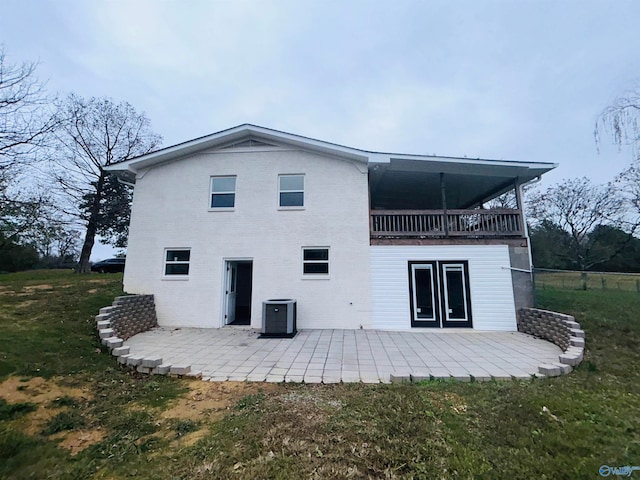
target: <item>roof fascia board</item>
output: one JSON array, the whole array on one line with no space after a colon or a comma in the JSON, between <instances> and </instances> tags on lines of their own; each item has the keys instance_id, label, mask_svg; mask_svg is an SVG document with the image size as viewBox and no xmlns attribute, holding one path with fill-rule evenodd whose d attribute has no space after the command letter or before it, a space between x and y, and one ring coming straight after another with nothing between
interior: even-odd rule
<instances>
[{"instance_id":1,"label":"roof fascia board","mask_svg":"<svg viewBox=\"0 0 640 480\"><path fill-rule=\"evenodd\" d=\"M423 155L380 153L375 153L376 156L370 155L370 163L390 163L394 160L426 161L457 164L480 165L503 166L508 167L512 166L517 167L524 167L530 169L543 169L547 171L558 167L558 163L544 162L530 162L510 160L501 160L460 157L447 157L441 156Z\"/></svg>"},{"instance_id":2,"label":"roof fascia board","mask_svg":"<svg viewBox=\"0 0 640 480\"><path fill-rule=\"evenodd\" d=\"M191 154L211 148L216 148L246 136L253 135L257 138L327 155L340 157L374 166L378 164L390 164L394 161L417 161L443 163L442 164L516 168L528 170L531 175L537 176L556 168L559 164L544 162L524 162L509 160L478 159L457 157L444 157L432 155L401 154L366 151L276 130L249 124L245 124L175 145L132 159L105 168L109 171L119 171L126 170L135 174L138 170L178 160Z\"/></svg>"},{"instance_id":3,"label":"roof fascia board","mask_svg":"<svg viewBox=\"0 0 640 480\"><path fill-rule=\"evenodd\" d=\"M122 170L126 168L135 171L141 168L153 166L182 158L196 152L224 145L248 135L255 135L257 138L288 145L307 150L323 153L327 155L342 157L367 164L369 157L368 152L296 135L269 129L253 125L246 124L169 147L132 159L111 166L106 169L112 171Z\"/></svg>"}]
</instances>

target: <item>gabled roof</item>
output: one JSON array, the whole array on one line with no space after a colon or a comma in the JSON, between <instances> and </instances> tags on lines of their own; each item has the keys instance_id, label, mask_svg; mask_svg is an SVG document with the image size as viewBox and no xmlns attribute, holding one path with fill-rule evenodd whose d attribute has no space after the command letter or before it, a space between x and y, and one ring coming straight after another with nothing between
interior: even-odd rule
<instances>
[{"instance_id":1,"label":"gabled roof","mask_svg":"<svg viewBox=\"0 0 640 480\"><path fill-rule=\"evenodd\" d=\"M531 180L555 168L558 164L543 162L519 162L508 160L495 160L437 156L387 153L362 150L250 124L243 124L238 126L172 146L106 167L107 170L132 179L138 171L168 162L176 161L200 151L233 146L238 147L268 147L272 146L291 147L362 163L367 164L371 167L386 165L394 169L449 173L463 171L469 175L518 177L524 182Z\"/></svg>"}]
</instances>

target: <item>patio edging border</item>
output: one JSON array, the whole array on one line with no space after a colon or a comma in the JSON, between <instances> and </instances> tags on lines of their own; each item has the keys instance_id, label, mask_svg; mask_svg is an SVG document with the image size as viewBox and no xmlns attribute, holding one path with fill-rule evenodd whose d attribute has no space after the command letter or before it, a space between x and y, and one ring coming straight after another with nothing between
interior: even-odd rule
<instances>
[{"instance_id":1,"label":"patio edging border","mask_svg":"<svg viewBox=\"0 0 640 480\"><path fill-rule=\"evenodd\" d=\"M570 373L574 367L580 364L584 357L585 339L585 333L573 316L551 311L533 308L520 308L517 313L517 325L518 331L552 342L562 349L563 353L560 355L557 363L543 364L538 367L540 374L546 376L557 376Z\"/></svg>"},{"instance_id":2,"label":"patio edging border","mask_svg":"<svg viewBox=\"0 0 640 480\"><path fill-rule=\"evenodd\" d=\"M117 297L112 306L102 308L96 317L96 324L101 343L108 348L119 364L131 367L140 373L202 378L202 371L191 371L191 365L164 364L162 357L148 357L132 354L129 346L123 346L124 340L135 334L147 331L157 325L153 295L137 295L133 296ZM494 376L478 377L470 375L452 376L418 376L413 374L398 376L392 374L387 378L378 380L382 383L393 382L416 382L436 380L452 380L466 382L473 381L524 380L557 376L568 373L584 359L585 333L573 316L532 308L522 308L517 313L517 321L518 331L552 342L564 350L556 363L538 365L538 374L500 377ZM127 329L118 328L117 321L120 317L127 319ZM143 321L131 320L136 313L142 313Z\"/></svg>"}]
</instances>

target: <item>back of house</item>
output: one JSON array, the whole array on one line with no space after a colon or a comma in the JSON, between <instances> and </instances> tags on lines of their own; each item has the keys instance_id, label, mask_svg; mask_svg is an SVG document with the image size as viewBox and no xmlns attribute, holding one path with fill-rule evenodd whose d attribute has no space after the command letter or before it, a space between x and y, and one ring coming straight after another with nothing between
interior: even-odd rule
<instances>
[{"instance_id":1,"label":"back of house","mask_svg":"<svg viewBox=\"0 0 640 480\"><path fill-rule=\"evenodd\" d=\"M556 166L549 163L529 163L368 152L252 125L242 125L108 167L123 181L135 184L124 284L126 293L154 295L159 325L218 328L228 325L262 326L263 302L272 299L296 299L297 328L371 328L400 330L424 327L442 328L453 327L487 330L516 330L515 310L532 304L531 261L520 187ZM487 202L508 192L513 192L513 208L487 209Z\"/></svg>"}]
</instances>

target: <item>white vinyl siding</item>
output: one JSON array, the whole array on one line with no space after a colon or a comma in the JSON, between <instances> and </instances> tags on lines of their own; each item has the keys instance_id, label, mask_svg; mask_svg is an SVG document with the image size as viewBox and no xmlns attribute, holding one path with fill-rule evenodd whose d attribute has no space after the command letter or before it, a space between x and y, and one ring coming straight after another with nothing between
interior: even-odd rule
<instances>
[{"instance_id":1,"label":"white vinyl siding","mask_svg":"<svg viewBox=\"0 0 640 480\"><path fill-rule=\"evenodd\" d=\"M471 310L473 318L473 330L517 331L508 245L456 245L446 246L437 246L371 246L372 302L372 328L382 329L403 330L411 328L411 317L409 293L408 261L468 261Z\"/></svg>"}]
</instances>

